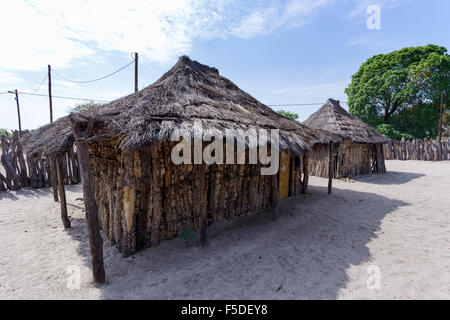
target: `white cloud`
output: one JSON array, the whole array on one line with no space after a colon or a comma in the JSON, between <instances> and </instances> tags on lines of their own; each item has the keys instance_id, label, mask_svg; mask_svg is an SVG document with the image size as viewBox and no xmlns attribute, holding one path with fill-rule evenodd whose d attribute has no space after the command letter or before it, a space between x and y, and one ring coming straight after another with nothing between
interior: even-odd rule
<instances>
[{"instance_id":1,"label":"white cloud","mask_svg":"<svg viewBox=\"0 0 450 320\"><path fill-rule=\"evenodd\" d=\"M24 82L24 80L11 73L7 72L4 72L0 70L0 83L3 84L10 84L8 85L20 83Z\"/></svg>"},{"instance_id":2,"label":"white cloud","mask_svg":"<svg viewBox=\"0 0 450 320\"><path fill-rule=\"evenodd\" d=\"M92 59L97 51L109 52L118 51L127 56L130 52L138 51L144 59L165 63L177 56L189 52L193 41L197 38L232 37L249 38L278 29L299 26L308 22L317 9L334 0L292 0L283 5L267 0L259 0L247 5L239 1L177 0L169 1L159 0L113 1L100 0L96 1L31 0L27 1L9 1L3 5L0 14L0 30L4 48L0 52L0 60L5 62L1 69L35 71L42 70L49 62L56 68L68 68L88 57Z\"/></svg>"},{"instance_id":3,"label":"white cloud","mask_svg":"<svg viewBox=\"0 0 450 320\"><path fill-rule=\"evenodd\" d=\"M71 82L63 80L54 80L51 82L64 87L75 88L80 88L80 86L78 84Z\"/></svg>"},{"instance_id":4,"label":"white cloud","mask_svg":"<svg viewBox=\"0 0 450 320\"><path fill-rule=\"evenodd\" d=\"M273 4L263 8L254 10L243 16L236 26L231 28L229 33L235 37L250 38L257 35L266 34L278 29L298 27L310 23L317 13L318 9L335 1L333 0L291 0L284 6Z\"/></svg>"},{"instance_id":5,"label":"white cloud","mask_svg":"<svg viewBox=\"0 0 450 320\"><path fill-rule=\"evenodd\" d=\"M366 9L371 5L375 5L379 6L382 10L385 9L389 10L390 9L397 7L402 4L405 3L409 2L411 0L354 0L357 4L349 13L349 17L352 18L358 16L367 15L366 13Z\"/></svg>"}]
</instances>

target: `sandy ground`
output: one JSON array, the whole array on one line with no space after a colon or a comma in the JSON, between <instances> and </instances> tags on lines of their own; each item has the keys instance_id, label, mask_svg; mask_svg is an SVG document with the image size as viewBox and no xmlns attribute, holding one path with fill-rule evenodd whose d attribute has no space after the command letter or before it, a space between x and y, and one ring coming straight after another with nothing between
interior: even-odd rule
<instances>
[{"instance_id":1,"label":"sandy ground","mask_svg":"<svg viewBox=\"0 0 450 320\"><path fill-rule=\"evenodd\" d=\"M387 161L388 174L362 176L354 182L335 181L333 195L326 194L327 179L311 177L309 194L290 199L281 204L279 221L270 222L270 213L214 224L209 230L209 246L203 249L198 246L198 239L191 239L188 248L182 239L167 241L125 259L105 241L104 247L107 284L99 288L92 287L87 234L83 217L80 186L68 186L69 211L73 227L65 232L59 217L59 204L52 201L51 191L47 189L0 193L0 298L5 299L74 299L177 299L181 298L206 299L381 299L450 299L450 162ZM77 273L70 275L71 270L80 270L80 287L76 288Z\"/></svg>"}]
</instances>

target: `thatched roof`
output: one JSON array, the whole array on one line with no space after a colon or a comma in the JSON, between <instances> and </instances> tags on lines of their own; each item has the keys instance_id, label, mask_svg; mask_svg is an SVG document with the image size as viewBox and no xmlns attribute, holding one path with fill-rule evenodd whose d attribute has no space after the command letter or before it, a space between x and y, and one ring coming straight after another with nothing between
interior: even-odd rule
<instances>
[{"instance_id":1,"label":"thatched roof","mask_svg":"<svg viewBox=\"0 0 450 320\"><path fill-rule=\"evenodd\" d=\"M101 122L109 133L122 135L121 147L131 149L156 141L168 139L173 130L177 128L185 129L192 132L192 127L195 120L202 120L202 125L204 130L210 129L220 131L225 137L225 129L241 129L245 130L250 127L280 130L280 149L288 150L295 154L310 149L315 142L336 139L336 137L313 130L297 122L284 117L240 89L232 82L219 74L218 70L199 63L183 55L169 71L153 84L138 92L117 100L93 110L89 114L97 121Z\"/></svg>"},{"instance_id":2,"label":"thatched roof","mask_svg":"<svg viewBox=\"0 0 450 320\"><path fill-rule=\"evenodd\" d=\"M389 140L367 124L351 115L344 109L340 105L339 101L331 99L328 99L326 103L317 111L310 116L303 124L307 125L308 127L325 130L342 135L345 139L349 139L355 142L362 143L380 144L387 143Z\"/></svg>"},{"instance_id":3,"label":"thatched roof","mask_svg":"<svg viewBox=\"0 0 450 320\"><path fill-rule=\"evenodd\" d=\"M168 140L174 129L182 129L192 133L194 120L201 120L203 130L212 130L226 135L225 129L239 129L260 128L280 130L280 148L295 154L310 150L315 143L325 143L343 140L338 135L309 128L302 124L282 116L237 87L234 83L219 74L218 70L199 63L183 55L172 68L153 84L135 93L83 113L82 115L95 119L95 129L101 129L102 133L111 136L120 136L120 147L131 150L158 140ZM27 150L45 155L52 155L64 153L63 148L73 140L68 119L64 117L60 125L50 124L39 129ZM64 140L56 146L53 142L58 139ZM52 139L45 139L53 135ZM58 152L53 151L59 147ZM47 147L49 150L42 151Z\"/></svg>"},{"instance_id":4,"label":"thatched roof","mask_svg":"<svg viewBox=\"0 0 450 320\"><path fill-rule=\"evenodd\" d=\"M31 157L35 156L40 157L58 157L64 154L67 150L73 146L74 140L71 129L71 125L68 116L59 119L51 123L47 124L31 132L24 135L21 140L24 146L24 149L27 155Z\"/></svg>"}]
</instances>

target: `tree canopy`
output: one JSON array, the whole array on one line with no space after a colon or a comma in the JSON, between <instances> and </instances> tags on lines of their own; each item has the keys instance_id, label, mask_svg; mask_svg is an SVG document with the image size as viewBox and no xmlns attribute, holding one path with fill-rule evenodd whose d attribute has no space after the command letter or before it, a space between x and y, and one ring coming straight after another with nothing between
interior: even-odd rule
<instances>
[{"instance_id":1,"label":"tree canopy","mask_svg":"<svg viewBox=\"0 0 450 320\"><path fill-rule=\"evenodd\" d=\"M353 75L351 83L346 90L350 113L372 126L385 132L396 132L407 137L435 137L439 130L440 97L443 89L446 93L444 103L448 106L450 91L450 58L445 47L433 45L428 45L421 47L409 47L386 54L375 55L362 64L358 71Z\"/></svg>"},{"instance_id":2,"label":"tree canopy","mask_svg":"<svg viewBox=\"0 0 450 320\"><path fill-rule=\"evenodd\" d=\"M68 112L71 113L77 113L93 109L94 108L101 106L103 104L96 103L92 101L85 103L80 103L68 109Z\"/></svg>"},{"instance_id":3,"label":"tree canopy","mask_svg":"<svg viewBox=\"0 0 450 320\"><path fill-rule=\"evenodd\" d=\"M280 110L277 112L281 115L293 120L297 120L299 116L298 115L297 113L293 113L288 111Z\"/></svg>"}]
</instances>

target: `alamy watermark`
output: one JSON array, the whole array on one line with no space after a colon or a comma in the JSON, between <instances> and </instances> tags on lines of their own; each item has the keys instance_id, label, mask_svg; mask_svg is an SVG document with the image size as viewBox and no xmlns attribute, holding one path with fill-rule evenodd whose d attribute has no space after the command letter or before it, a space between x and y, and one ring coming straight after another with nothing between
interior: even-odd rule
<instances>
[{"instance_id":1,"label":"alamy watermark","mask_svg":"<svg viewBox=\"0 0 450 320\"><path fill-rule=\"evenodd\" d=\"M367 20L366 23L368 29L371 30L380 30L381 28L381 10L379 6L375 5L371 5L366 9L366 13L370 15Z\"/></svg>"},{"instance_id":2,"label":"alamy watermark","mask_svg":"<svg viewBox=\"0 0 450 320\"><path fill-rule=\"evenodd\" d=\"M369 265L366 271L369 276L368 275L367 282L367 288L370 290L377 290L381 289L381 268L377 265Z\"/></svg>"},{"instance_id":3,"label":"alamy watermark","mask_svg":"<svg viewBox=\"0 0 450 320\"><path fill-rule=\"evenodd\" d=\"M75 265L70 265L67 269L66 271L67 277L66 287L71 290L79 290L81 286L81 269L79 266Z\"/></svg>"},{"instance_id":4,"label":"alamy watermark","mask_svg":"<svg viewBox=\"0 0 450 320\"><path fill-rule=\"evenodd\" d=\"M248 128L247 130L239 129L225 129L225 133L216 129L203 129L202 121L196 120L191 128L178 128L173 131L171 135L171 141L180 142L172 149L171 156L171 160L175 165L184 164L200 164L204 163L208 165L215 164L258 164L258 162L263 165L261 168L261 175L273 175L278 173L279 167L279 129ZM203 148L204 142L210 143ZM225 152L224 149L224 140L225 142Z\"/></svg>"}]
</instances>

